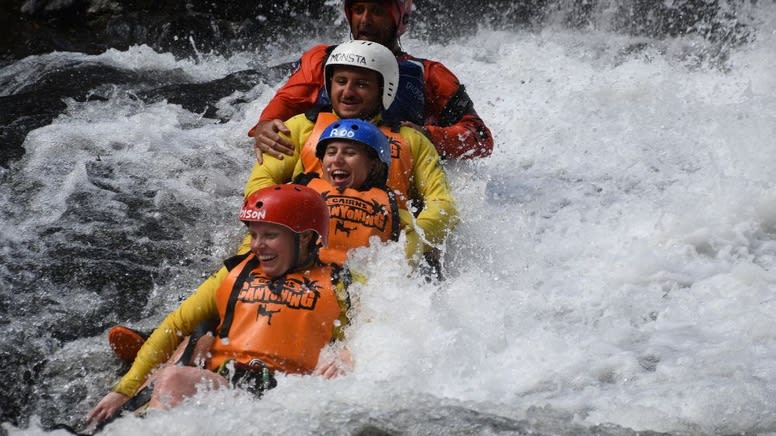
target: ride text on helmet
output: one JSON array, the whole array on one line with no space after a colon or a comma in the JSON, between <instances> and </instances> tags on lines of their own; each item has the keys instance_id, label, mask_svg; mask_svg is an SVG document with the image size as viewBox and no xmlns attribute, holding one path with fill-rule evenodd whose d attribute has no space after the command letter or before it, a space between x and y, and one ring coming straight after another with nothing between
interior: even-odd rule
<instances>
[{"instance_id":1,"label":"ride text on helmet","mask_svg":"<svg viewBox=\"0 0 776 436\"><path fill-rule=\"evenodd\" d=\"M354 131L350 130L346 128L333 128L330 133L330 137L345 138L353 138L355 135Z\"/></svg>"},{"instance_id":2,"label":"ride text on helmet","mask_svg":"<svg viewBox=\"0 0 776 436\"><path fill-rule=\"evenodd\" d=\"M252 221L263 220L266 215L266 211L264 210L259 211L255 210L250 210L244 209L241 210L239 219L242 221Z\"/></svg>"},{"instance_id":3,"label":"ride text on helmet","mask_svg":"<svg viewBox=\"0 0 776 436\"><path fill-rule=\"evenodd\" d=\"M358 64L363 65L367 65L366 59L364 56L354 53L332 53L330 57L332 62L339 63Z\"/></svg>"}]
</instances>

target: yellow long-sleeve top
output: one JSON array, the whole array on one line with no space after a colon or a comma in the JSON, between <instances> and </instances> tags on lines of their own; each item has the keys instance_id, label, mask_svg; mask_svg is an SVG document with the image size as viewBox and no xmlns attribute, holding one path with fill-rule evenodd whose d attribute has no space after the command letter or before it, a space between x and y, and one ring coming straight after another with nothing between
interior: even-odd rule
<instances>
[{"instance_id":1,"label":"yellow long-sleeve top","mask_svg":"<svg viewBox=\"0 0 776 436\"><path fill-rule=\"evenodd\" d=\"M409 148L413 158L413 166L410 183L411 189L409 196L414 205L422 205L422 209L416 218L406 210L400 210L400 219L407 236L407 253L410 258L422 250L427 252L431 247L421 241L421 236L415 232L415 228L422 230L422 236L428 244L440 244L458 222L457 208L451 193L447 177L442 167L439 155L432 143L421 132L409 127L401 127L400 132ZM263 155L264 164L254 166L244 191L246 197L257 190L271 185L290 182L296 176L305 172L300 157L302 148L312 132L314 125L303 113L291 118L285 122L291 133L286 137L295 148L294 156L284 156L281 161L267 154ZM239 252L248 249L245 240Z\"/></svg>"},{"instance_id":2,"label":"yellow long-sleeve top","mask_svg":"<svg viewBox=\"0 0 776 436\"><path fill-rule=\"evenodd\" d=\"M199 286L195 292L181 303L179 307L166 317L145 342L139 351L130 369L111 390L129 397L133 396L145 382L151 371L168 360L186 336L190 335L201 322L218 318L219 314L216 304L216 293L220 286L227 278L229 270L224 266ZM340 327L335 328L335 337L339 339L343 337L342 329L348 322L346 314L348 302L340 301L342 312L340 319ZM344 282L335 282L338 298L346 295ZM353 272L352 277L353 282L364 283L366 278Z\"/></svg>"}]
</instances>

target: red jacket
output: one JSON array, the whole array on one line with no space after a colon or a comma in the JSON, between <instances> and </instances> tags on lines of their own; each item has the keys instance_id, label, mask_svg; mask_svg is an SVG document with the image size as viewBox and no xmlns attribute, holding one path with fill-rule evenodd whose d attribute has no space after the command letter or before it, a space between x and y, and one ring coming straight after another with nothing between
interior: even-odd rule
<instances>
[{"instance_id":1,"label":"red jacket","mask_svg":"<svg viewBox=\"0 0 776 436\"><path fill-rule=\"evenodd\" d=\"M400 62L409 60L422 63L423 67L424 95L423 121L441 157L466 159L489 156L492 152L493 140L490 132L476 112L455 75L439 62L415 58L403 52L396 57ZM265 121L275 119L286 120L295 115L305 112L316 104L324 86L324 66L330 47L322 44L314 47L303 54L296 69L285 84L280 88L261 114L259 121ZM249 132L249 136L254 136L255 126Z\"/></svg>"}]
</instances>

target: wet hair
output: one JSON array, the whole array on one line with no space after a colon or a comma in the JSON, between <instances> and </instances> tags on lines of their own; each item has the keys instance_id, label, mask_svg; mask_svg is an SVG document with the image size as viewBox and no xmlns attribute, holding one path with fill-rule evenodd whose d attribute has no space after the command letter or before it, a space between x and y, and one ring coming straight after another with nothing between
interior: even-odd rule
<instances>
[{"instance_id":1,"label":"wet hair","mask_svg":"<svg viewBox=\"0 0 776 436\"><path fill-rule=\"evenodd\" d=\"M366 148L367 155L372 163L372 167L366 181L362 184L362 189L369 189L373 187L385 187L388 175L388 166L380 159L376 150L364 144L360 144Z\"/></svg>"}]
</instances>

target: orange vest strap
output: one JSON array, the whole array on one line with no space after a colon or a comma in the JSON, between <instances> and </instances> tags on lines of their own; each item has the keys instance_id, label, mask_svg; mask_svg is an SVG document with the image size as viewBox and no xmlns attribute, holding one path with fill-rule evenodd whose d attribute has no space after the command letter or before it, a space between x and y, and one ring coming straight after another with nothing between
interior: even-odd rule
<instances>
[{"instance_id":1,"label":"orange vest strap","mask_svg":"<svg viewBox=\"0 0 776 436\"><path fill-rule=\"evenodd\" d=\"M228 337L230 328L233 321L235 305L237 304L238 298L242 285L250 274L252 270L258 267L260 263L259 259L254 256L250 256L242 262L240 266L230 271L226 281L233 284L227 304L226 311L219 333L219 337L224 338Z\"/></svg>"}]
</instances>

